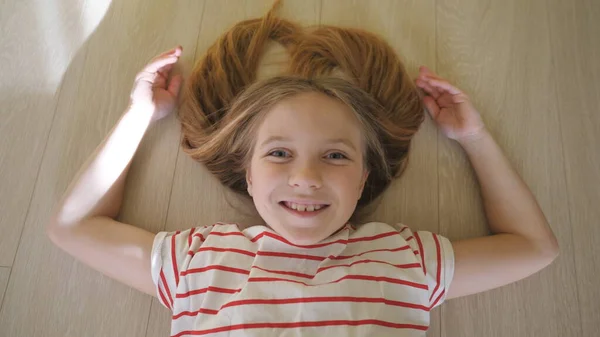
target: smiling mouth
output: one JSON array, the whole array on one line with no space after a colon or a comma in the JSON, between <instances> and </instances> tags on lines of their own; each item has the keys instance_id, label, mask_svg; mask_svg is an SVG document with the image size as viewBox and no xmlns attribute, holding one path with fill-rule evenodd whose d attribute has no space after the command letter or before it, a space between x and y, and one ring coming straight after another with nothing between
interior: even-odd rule
<instances>
[{"instance_id":1,"label":"smiling mouth","mask_svg":"<svg viewBox=\"0 0 600 337\"><path fill-rule=\"evenodd\" d=\"M297 204L285 201L278 203L285 209L292 214L304 217L308 217L317 215L321 213L331 205L305 205Z\"/></svg>"}]
</instances>

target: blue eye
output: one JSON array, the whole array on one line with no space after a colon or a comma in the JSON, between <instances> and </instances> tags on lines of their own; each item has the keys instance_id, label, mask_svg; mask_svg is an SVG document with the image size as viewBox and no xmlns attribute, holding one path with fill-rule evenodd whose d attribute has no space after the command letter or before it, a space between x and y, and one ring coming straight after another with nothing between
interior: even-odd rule
<instances>
[{"instance_id":1,"label":"blue eye","mask_svg":"<svg viewBox=\"0 0 600 337\"><path fill-rule=\"evenodd\" d=\"M269 156L278 157L285 157L287 153L283 150L276 150L272 151L268 154Z\"/></svg>"},{"instance_id":2,"label":"blue eye","mask_svg":"<svg viewBox=\"0 0 600 337\"><path fill-rule=\"evenodd\" d=\"M329 154L328 153L328 157L331 159L348 159L345 155L339 152L334 152ZM333 158L329 156L331 156L332 155L337 155L337 156Z\"/></svg>"}]
</instances>

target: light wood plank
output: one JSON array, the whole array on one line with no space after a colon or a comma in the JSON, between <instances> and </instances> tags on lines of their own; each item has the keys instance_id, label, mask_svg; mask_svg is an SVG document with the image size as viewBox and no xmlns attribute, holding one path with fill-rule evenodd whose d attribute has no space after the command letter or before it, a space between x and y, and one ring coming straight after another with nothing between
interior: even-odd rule
<instances>
[{"instance_id":1,"label":"light wood plank","mask_svg":"<svg viewBox=\"0 0 600 337\"><path fill-rule=\"evenodd\" d=\"M493 291L447 302L442 314L442 336L581 336L573 263L573 250L567 204L565 184L558 117L553 98L557 94L552 83L550 48L545 8L541 1L522 2L518 1L491 2L440 0L437 7L438 72L469 93L489 128L517 170L532 189L558 238L561 248L561 256L553 265L528 279ZM439 158L440 182L440 219L442 232L454 239L478 236L486 233L485 220L476 180L462 150L458 145L440 137Z\"/></svg>"},{"instance_id":2,"label":"light wood plank","mask_svg":"<svg viewBox=\"0 0 600 337\"><path fill-rule=\"evenodd\" d=\"M57 81L65 70L68 59L72 58L75 51L74 46L82 42L79 38L71 36L68 42L57 46L58 39L49 39L48 33L57 32L72 32L73 28L81 25L80 13L83 1L73 1L69 7L61 10L52 6L37 6L31 1L0 1L0 30L2 34L0 41L0 57L2 61L2 79L0 83L0 162L0 207L3 211L0 220L0 266L11 266L13 262L34 188L57 103L59 87Z\"/></svg>"},{"instance_id":3,"label":"light wood plank","mask_svg":"<svg viewBox=\"0 0 600 337\"><path fill-rule=\"evenodd\" d=\"M411 77L414 78L418 72L418 66L424 64L433 67L435 63L435 27L433 17L428 20L422 19L429 17L434 9L434 1L350 1L342 0L336 1L328 0L323 2L323 8L321 16L321 23L347 27L361 28L379 35L393 47L403 60ZM404 175L393 183L382 199L375 211L367 220L380 221L392 224L403 223L415 230L439 231L438 220L437 141L436 130L430 119L426 119L421 129L414 138L409 159L410 163ZM427 336L440 336L440 309L434 309L431 313L431 324Z\"/></svg>"},{"instance_id":4,"label":"light wood plank","mask_svg":"<svg viewBox=\"0 0 600 337\"><path fill-rule=\"evenodd\" d=\"M80 166L113 126L127 105L134 76L150 58L178 43L194 51L201 11L196 1L181 1L179 6L159 1L113 1L104 19L84 47L76 56L65 78L55 120L50 135L40 174L16 259L0 316L0 336L105 336L110 335L143 336L146 330L150 304L150 297L113 281L86 267L60 251L47 240L44 229L53 207ZM122 216L122 220L155 231L164 227L178 143L178 125L174 116L150 130L133 165ZM192 58L187 54L182 61L189 62ZM36 324L31 324L31 317L35 317Z\"/></svg>"},{"instance_id":5,"label":"light wood plank","mask_svg":"<svg viewBox=\"0 0 600 337\"><path fill-rule=\"evenodd\" d=\"M600 41L598 37L600 30L600 4L596 1L583 1L565 2L552 0L549 7L550 34L555 76L556 95L551 104L557 104L560 121L566 172L568 203L570 210L570 218L573 228L573 244L582 327L581 336L597 336L600 329L600 309L598 281L600 277L600 228L599 224L600 212L598 205L600 198L600 150L600 114L598 110L600 103Z\"/></svg>"},{"instance_id":6,"label":"light wood plank","mask_svg":"<svg viewBox=\"0 0 600 337\"><path fill-rule=\"evenodd\" d=\"M5 291L6 290L10 274L11 269L6 267L0 267L0 306L1 308L3 302Z\"/></svg>"}]
</instances>

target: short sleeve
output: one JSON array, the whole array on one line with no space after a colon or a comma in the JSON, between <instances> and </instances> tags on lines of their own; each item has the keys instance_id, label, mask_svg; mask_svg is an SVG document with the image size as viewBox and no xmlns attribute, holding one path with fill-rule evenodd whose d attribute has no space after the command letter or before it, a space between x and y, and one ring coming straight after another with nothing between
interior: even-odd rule
<instances>
[{"instance_id":1,"label":"short sleeve","mask_svg":"<svg viewBox=\"0 0 600 337\"><path fill-rule=\"evenodd\" d=\"M159 302L172 311L175 299L181 272L188 263L192 256L191 252L195 251L204 241L206 236L212 230L212 226L190 228L184 231L168 232L160 232L155 236L152 249L151 260L151 268L152 278L155 285Z\"/></svg>"},{"instance_id":2,"label":"short sleeve","mask_svg":"<svg viewBox=\"0 0 600 337\"><path fill-rule=\"evenodd\" d=\"M429 306L432 308L441 304L445 299L451 282L453 278L454 268L454 254L451 242L446 238L437 234L425 231L418 231L413 233L409 230L401 230L401 234L407 241L412 248L414 253L420 261L429 291Z\"/></svg>"}]
</instances>

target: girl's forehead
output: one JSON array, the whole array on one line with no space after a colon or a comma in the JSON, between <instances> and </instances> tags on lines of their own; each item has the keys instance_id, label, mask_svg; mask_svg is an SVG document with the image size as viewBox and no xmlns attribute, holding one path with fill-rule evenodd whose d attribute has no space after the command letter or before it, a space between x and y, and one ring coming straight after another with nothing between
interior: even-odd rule
<instances>
[{"instance_id":1,"label":"girl's forehead","mask_svg":"<svg viewBox=\"0 0 600 337\"><path fill-rule=\"evenodd\" d=\"M346 139L357 146L361 139L361 131L360 124L351 108L338 100L316 92L299 94L281 101L272 107L266 114L258 131L259 142L277 135L282 138L310 138L314 140L325 139Z\"/></svg>"}]
</instances>

